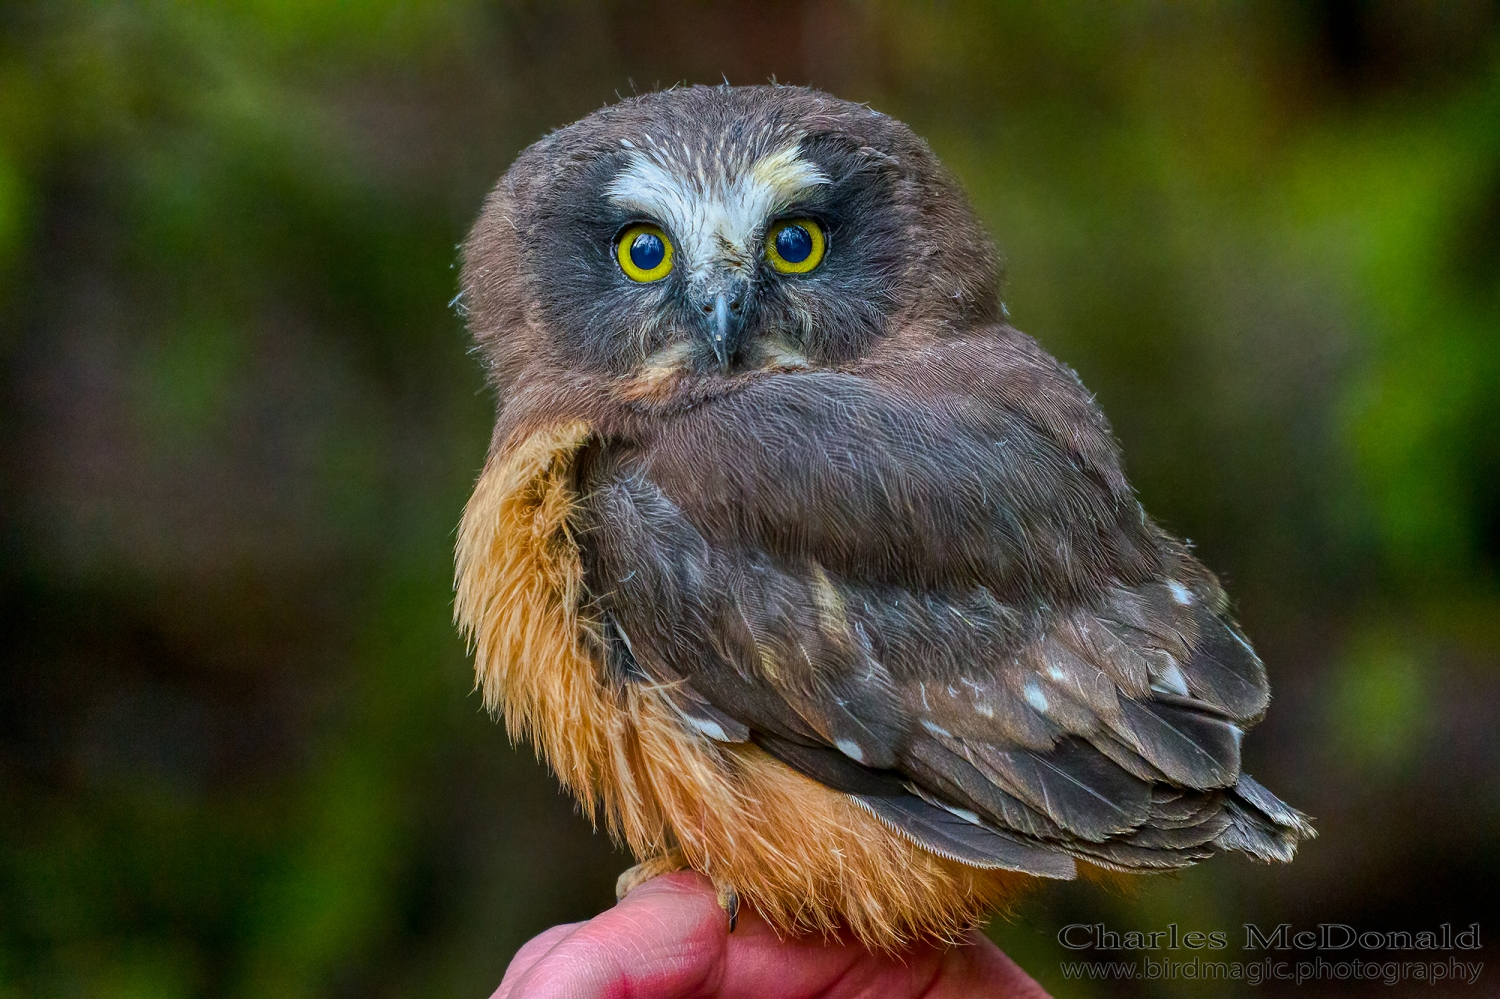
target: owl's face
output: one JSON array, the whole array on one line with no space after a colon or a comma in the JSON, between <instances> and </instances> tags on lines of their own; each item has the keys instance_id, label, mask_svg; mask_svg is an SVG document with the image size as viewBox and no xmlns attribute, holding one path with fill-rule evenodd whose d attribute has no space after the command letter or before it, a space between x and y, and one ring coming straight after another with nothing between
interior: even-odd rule
<instances>
[{"instance_id":1,"label":"owl's face","mask_svg":"<svg viewBox=\"0 0 1500 999\"><path fill-rule=\"evenodd\" d=\"M696 88L651 93L602 110L526 149L496 189L465 251L464 289L473 328L501 383L536 361L605 375L730 374L765 368L821 367L853 360L893 326L960 326L994 319L998 270L992 248L964 198L924 143L899 122L856 105L792 87Z\"/></svg>"}]
</instances>

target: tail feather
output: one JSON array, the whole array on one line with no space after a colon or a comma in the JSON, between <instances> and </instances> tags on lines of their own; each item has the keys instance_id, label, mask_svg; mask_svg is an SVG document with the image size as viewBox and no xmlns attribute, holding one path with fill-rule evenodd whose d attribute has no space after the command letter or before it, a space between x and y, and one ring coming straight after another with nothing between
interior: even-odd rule
<instances>
[{"instance_id":1,"label":"tail feather","mask_svg":"<svg viewBox=\"0 0 1500 999\"><path fill-rule=\"evenodd\" d=\"M1291 862L1301 840L1314 838L1316 833L1307 816L1287 805L1247 775L1242 775L1230 794L1225 799L1225 813L1229 818L1229 824L1213 842L1221 848L1238 850L1265 861Z\"/></svg>"}]
</instances>

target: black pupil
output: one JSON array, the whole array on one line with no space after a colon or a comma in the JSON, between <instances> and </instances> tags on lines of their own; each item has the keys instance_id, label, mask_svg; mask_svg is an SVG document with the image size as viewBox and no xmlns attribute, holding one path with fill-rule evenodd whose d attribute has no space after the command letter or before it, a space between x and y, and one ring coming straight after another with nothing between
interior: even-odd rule
<instances>
[{"instance_id":1,"label":"black pupil","mask_svg":"<svg viewBox=\"0 0 1500 999\"><path fill-rule=\"evenodd\" d=\"M633 240L630 249L630 258L634 265L644 271L651 271L661 264L666 253L664 241L654 233L640 233Z\"/></svg>"},{"instance_id":2,"label":"black pupil","mask_svg":"<svg viewBox=\"0 0 1500 999\"><path fill-rule=\"evenodd\" d=\"M803 262L809 257L813 249L812 237L805 227L798 225L784 226L777 234L775 241L777 252L786 262L795 264Z\"/></svg>"}]
</instances>

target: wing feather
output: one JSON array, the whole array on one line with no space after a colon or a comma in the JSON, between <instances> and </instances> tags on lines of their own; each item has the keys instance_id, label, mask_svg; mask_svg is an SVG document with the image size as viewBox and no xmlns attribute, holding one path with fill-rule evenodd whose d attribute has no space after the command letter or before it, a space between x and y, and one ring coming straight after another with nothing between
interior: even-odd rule
<instances>
[{"instance_id":1,"label":"wing feather","mask_svg":"<svg viewBox=\"0 0 1500 999\"><path fill-rule=\"evenodd\" d=\"M855 800L888 825L933 852L980 868L1001 868L1057 879L1072 880L1076 875L1076 867L1071 857L996 830L979 821L958 814L912 795L896 798L854 796Z\"/></svg>"},{"instance_id":2,"label":"wing feather","mask_svg":"<svg viewBox=\"0 0 1500 999\"><path fill-rule=\"evenodd\" d=\"M996 377L1022 377L1031 390L1007 394L950 359L933 367L954 384L915 396L912 385L830 373L770 377L664 424L657 437L600 448L583 483L577 520L588 588L606 622L606 661L625 682L657 682L691 725L712 738L755 742L786 765L851 796L890 826L937 853L978 865L1072 877L1074 857L1122 869L1180 867L1221 848L1280 859L1312 831L1304 818L1240 772L1240 740L1269 701L1264 667L1223 611L1226 601L1213 577L1144 517L1125 484L1106 428L1077 384L1060 388L1055 362L1012 342L997 368ZM1039 403L1032 391L1063 393Z\"/></svg>"},{"instance_id":3,"label":"wing feather","mask_svg":"<svg viewBox=\"0 0 1500 999\"><path fill-rule=\"evenodd\" d=\"M981 772L961 754L952 752L933 737L917 737L903 761L903 769L910 774L917 785L935 796L961 803L987 817L998 826L1036 840L1059 843L1067 839L1067 833L1045 814L1008 793Z\"/></svg>"},{"instance_id":4,"label":"wing feather","mask_svg":"<svg viewBox=\"0 0 1500 999\"><path fill-rule=\"evenodd\" d=\"M1046 752L987 744L967 747L981 772L1031 807L1038 810L1075 837L1098 842L1141 826L1150 816L1150 785L1129 774L1080 738L1069 737Z\"/></svg>"},{"instance_id":5,"label":"wing feather","mask_svg":"<svg viewBox=\"0 0 1500 999\"><path fill-rule=\"evenodd\" d=\"M1124 723L1113 727L1115 733L1133 749L1175 783L1201 789L1225 787L1233 785L1239 776L1241 728L1231 721L1205 712L1202 704L1185 698L1122 701Z\"/></svg>"}]
</instances>

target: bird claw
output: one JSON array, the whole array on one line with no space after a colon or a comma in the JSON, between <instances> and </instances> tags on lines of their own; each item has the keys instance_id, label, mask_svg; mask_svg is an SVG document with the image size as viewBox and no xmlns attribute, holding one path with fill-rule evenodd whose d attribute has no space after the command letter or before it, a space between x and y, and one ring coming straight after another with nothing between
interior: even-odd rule
<instances>
[{"instance_id":1,"label":"bird claw","mask_svg":"<svg viewBox=\"0 0 1500 999\"><path fill-rule=\"evenodd\" d=\"M628 869L619 876L616 883L616 900L622 900L635 888L660 875L690 868L681 850L674 849L665 853L645 860ZM735 889L727 884L715 882L717 903L727 916L729 933L733 933L737 927L740 908L740 898Z\"/></svg>"},{"instance_id":2,"label":"bird claw","mask_svg":"<svg viewBox=\"0 0 1500 999\"><path fill-rule=\"evenodd\" d=\"M616 883L616 900L623 900L630 891L642 884L660 875L685 869L689 866L680 851L675 849L663 854L649 858L628 869L619 876Z\"/></svg>"},{"instance_id":3,"label":"bird claw","mask_svg":"<svg viewBox=\"0 0 1500 999\"><path fill-rule=\"evenodd\" d=\"M732 933L736 930L740 906L740 900L737 892L730 886L726 884L721 884L715 887L718 903L728 916L728 932Z\"/></svg>"}]
</instances>

